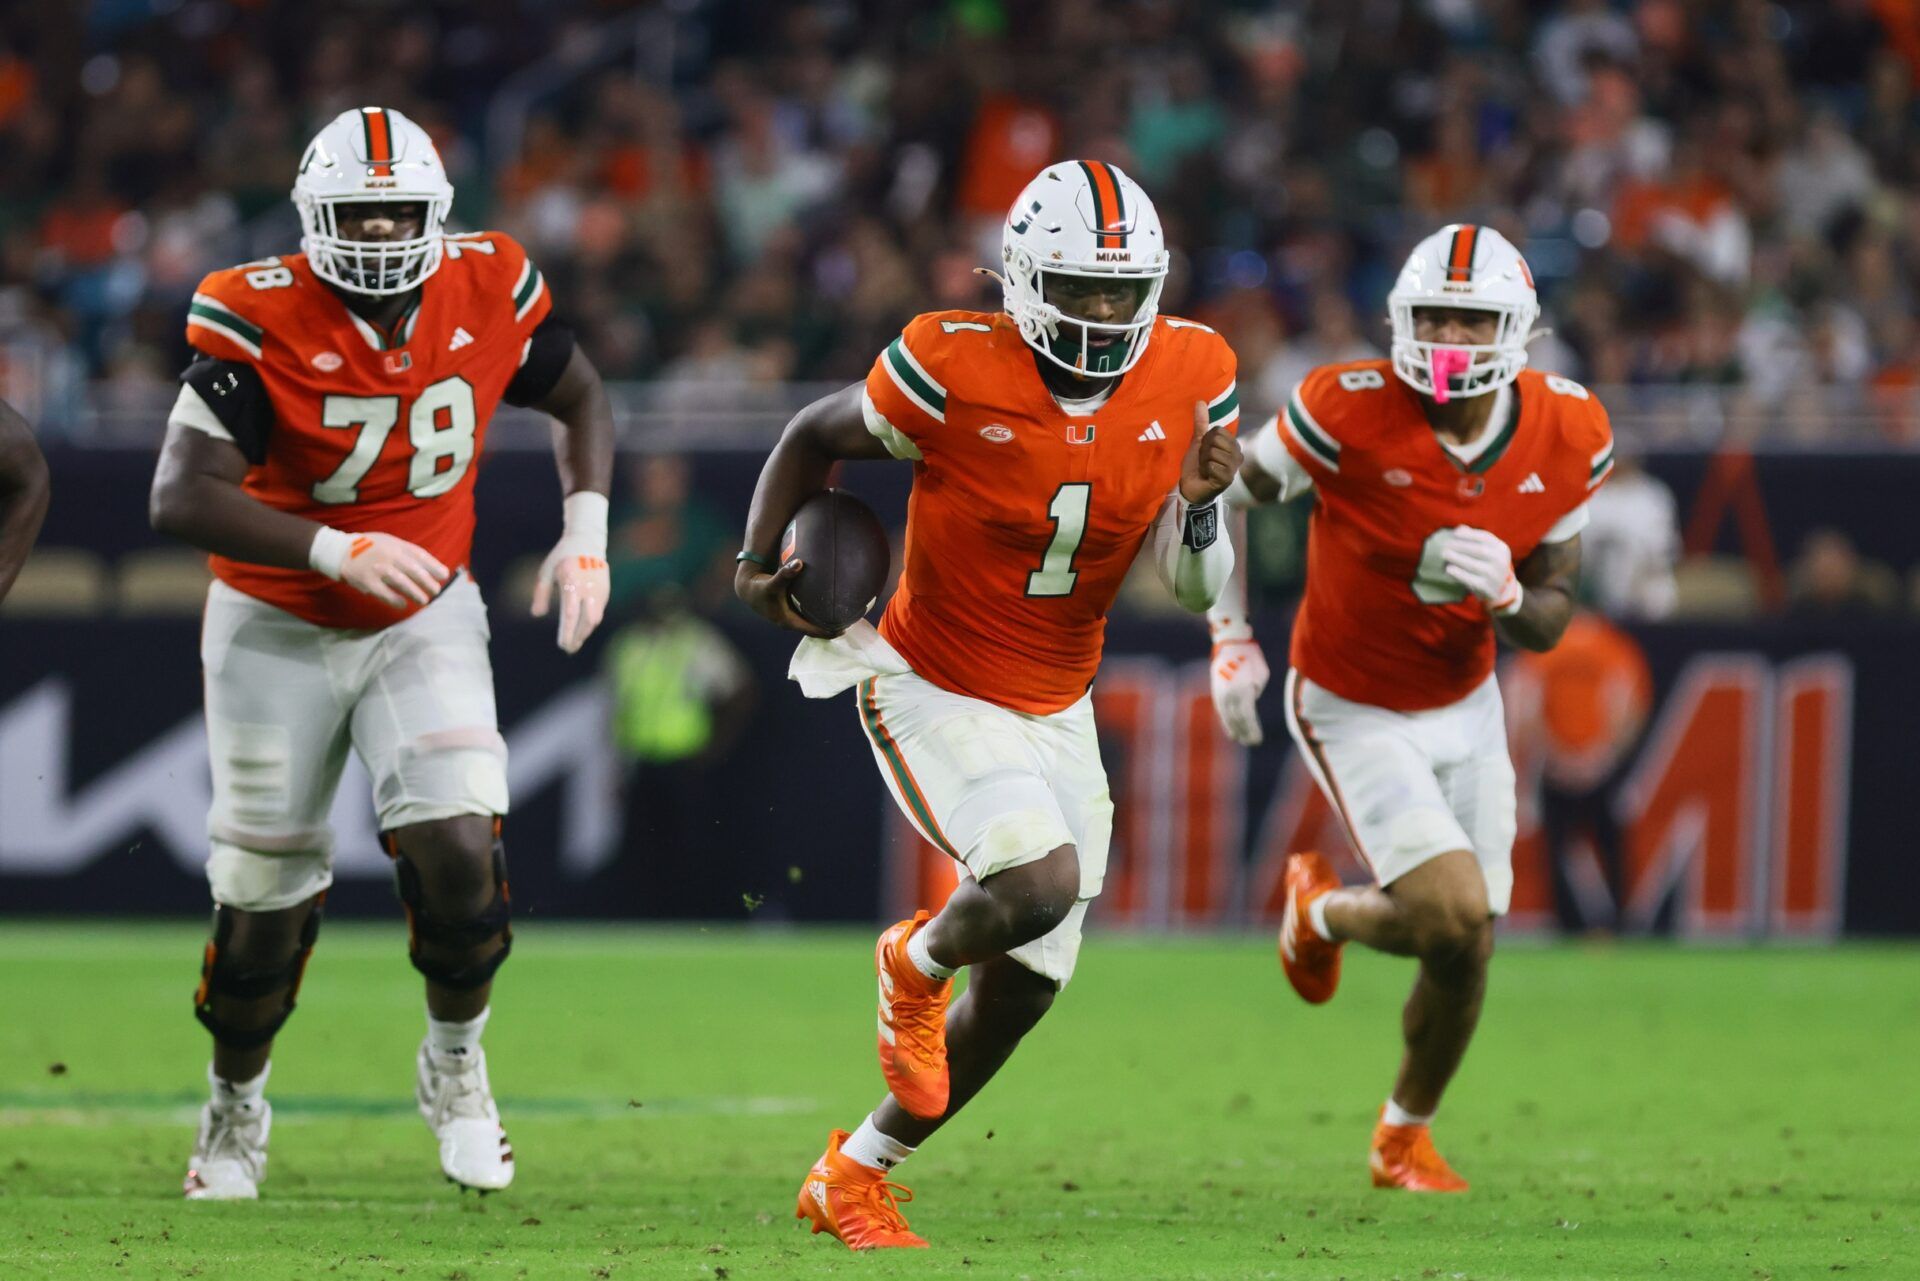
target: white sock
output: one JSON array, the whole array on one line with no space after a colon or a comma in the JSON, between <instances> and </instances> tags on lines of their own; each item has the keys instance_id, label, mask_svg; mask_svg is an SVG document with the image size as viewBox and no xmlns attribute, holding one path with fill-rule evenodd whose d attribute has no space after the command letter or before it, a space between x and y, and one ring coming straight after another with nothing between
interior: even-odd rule
<instances>
[{"instance_id":1,"label":"white sock","mask_svg":"<svg viewBox=\"0 0 1920 1281\"><path fill-rule=\"evenodd\" d=\"M464 1059L478 1049L481 1037L490 1015L490 1006L471 1020L460 1022L443 1022L428 1014L428 1042L431 1053L439 1057Z\"/></svg>"},{"instance_id":2,"label":"white sock","mask_svg":"<svg viewBox=\"0 0 1920 1281\"><path fill-rule=\"evenodd\" d=\"M216 1109L223 1112L238 1109L248 1111L256 1110L263 1100L265 1086L270 1070L270 1064L266 1066L251 1080L243 1082L231 1082L219 1076L210 1063L208 1073L212 1103Z\"/></svg>"},{"instance_id":3,"label":"white sock","mask_svg":"<svg viewBox=\"0 0 1920 1281\"><path fill-rule=\"evenodd\" d=\"M1315 897L1309 904L1307 913L1311 927L1322 939L1331 942L1335 940L1326 919L1326 910L1329 895L1322 894Z\"/></svg>"},{"instance_id":4,"label":"white sock","mask_svg":"<svg viewBox=\"0 0 1920 1281\"><path fill-rule=\"evenodd\" d=\"M873 1117L870 1113L856 1131L841 1146L840 1152L863 1166L888 1172L912 1154L915 1149L880 1131L874 1123Z\"/></svg>"},{"instance_id":5,"label":"white sock","mask_svg":"<svg viewBox=\"0 0 1920 1281\"><path fill-rule=\"evenodd\" d=\"M1434 1114L1416 1115L1405 1110L1391 1098L1387 1101L1382 1119L1385 1124L1393 1126L1426 1125L1430 1123Z\"/></svg>"},{"instance_id":6,"label":"white sock","mask_svg":"<svg viewBox=\"0 0 1920 1281\"><path fill-rule=\"evenodd\" d=\"M926 939L927 929L923 927L913 933L907 944L907 955L918 970L924 975L937 981L943 981L952 978L957 972L955 968L941 965L932 959L928 951Z\"/></svg>"}]
</instances>

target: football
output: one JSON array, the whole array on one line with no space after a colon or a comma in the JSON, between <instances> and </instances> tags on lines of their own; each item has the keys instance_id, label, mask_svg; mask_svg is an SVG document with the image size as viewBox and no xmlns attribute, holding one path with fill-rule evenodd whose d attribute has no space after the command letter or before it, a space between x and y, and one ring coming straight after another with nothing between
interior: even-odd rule
<instances>
[{"instance_id":1,"label":"football","mask_svg":"<svg viewBox=\"0 0 1920 1281\"><path fill-rule=\"evenodd\" d=\"M784 530L781 546L782 566L798 558L804 565L789 588L789 603L801 617L838 635L871 610L885 584L891 562L888 537L877 515L859 499L843 490L827 489L806 500Z\"/></svg>"}]
</instances>

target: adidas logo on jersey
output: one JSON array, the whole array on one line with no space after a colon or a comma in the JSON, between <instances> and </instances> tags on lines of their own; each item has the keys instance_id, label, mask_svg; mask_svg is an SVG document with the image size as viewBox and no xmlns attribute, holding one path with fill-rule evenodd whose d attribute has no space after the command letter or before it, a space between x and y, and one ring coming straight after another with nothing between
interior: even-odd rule
<instances>
[{"instance_id":1,"label":"adidas logo on jersey","mask_svg":"<svg viewBox=\"0 0 1920 1281\"><path fill-rule=\"evenodd\" d=\"M1545 493L1546 487L1536 471L1528 475L1518 486L1518 493Z\"/></svg>"},{"instance_id":2,"label":"adidas logo on jersey","mask_svg":"<svg viewBox=\"0 0 1920 1281\"><path fill-rule=\"evenodd\" d=\"M1137 439L1142 442L1151 441L1159 441L1167 439L1167 435L1157 420L1154 420L1146 431L1141 434Z\"/></svg>"},{"instance_id":3,"label":"adidas logo on jersey","mask_svg":"<svg viewBox=\"0 0 1920 1281\"><path fill-rule=\"evenodd\" d=\"M448 351L457 350L476 341L463 327L456 327L449 345Z\"/></svg>"}]
</instances>

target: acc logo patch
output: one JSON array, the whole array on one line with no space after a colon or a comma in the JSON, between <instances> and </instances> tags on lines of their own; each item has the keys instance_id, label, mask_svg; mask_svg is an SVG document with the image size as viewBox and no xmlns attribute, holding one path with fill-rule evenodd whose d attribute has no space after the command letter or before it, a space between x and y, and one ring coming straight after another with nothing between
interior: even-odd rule
<instances>
[{"instance_id":1,"label":"acc logo patch","mask_svg":"<svg viewBox=\"0 0 1920 1281\"><path fill-rule=\"evenodd\" d=\"M978 431L981 437L992 443L1005 443L1013 439L1015 434L1012 429L1002 424L995 423L983 427Z\"/></svg>"},{"instance_id":2,"label":"acc logo patch","mask_svg":"<svg viewBox=\"0 0 1920 1281\"><path fill-rule=\"evenodd\" d=\"M329 373L336 371L342 367L344 363L343 357L334 351L323 351L313 356L310 363L320 371Z\"/></svg>"},{"instance_id":3,"label":"acc logo patch","mask_svg":"<svg viewBox=\"0 0 1920 1281\"><path fill-rule=\"evenodd\" d=\"M1383 480L1390 486L1404 488L1412 485L1413 479L1410 473L1400 468L1392 468L1383 473Z\"/></svg>"}]
</instances>

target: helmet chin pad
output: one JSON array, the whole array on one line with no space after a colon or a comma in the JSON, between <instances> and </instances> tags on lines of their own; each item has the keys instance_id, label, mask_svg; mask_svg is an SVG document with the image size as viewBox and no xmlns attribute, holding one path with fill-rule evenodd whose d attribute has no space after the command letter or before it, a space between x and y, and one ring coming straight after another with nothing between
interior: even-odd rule
<instances>
[{"instance_id":1,"label":"helmet chin pad","mask_svg":"<svg viewBox=\"0 0 1920 1281\"><path fill-rule=\"evenodd\" d=\"M1446 404L1451 400L1450 381L1454 376L1465 373L1472 363L1471 353L1458 348L1434 347L1430 353L1430 370L1433 389L1432 398L1436 404Z\"/></svg>"},{"instance_id":2,"label":"helmet chin pad","mask_svg":"<svg viewBox=\"0 0 1920 1281\"><path fill-rule=\"evenodd\" d=\"M1060 324L1058 333L1047 340L1049 352L1059 361L1075 371L1090 376L1109 375L1123 372L1128 363L1132 344L1122 337L1095 348L1086 343L1079 328L1069 323ZM1086 359L1082 365L1083 347Z\"/></svg>"}]
</instances>

